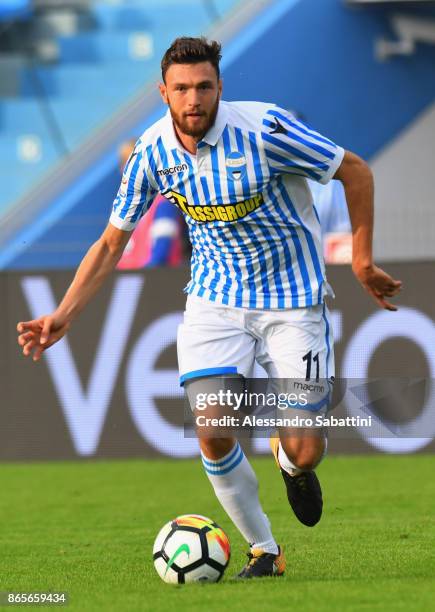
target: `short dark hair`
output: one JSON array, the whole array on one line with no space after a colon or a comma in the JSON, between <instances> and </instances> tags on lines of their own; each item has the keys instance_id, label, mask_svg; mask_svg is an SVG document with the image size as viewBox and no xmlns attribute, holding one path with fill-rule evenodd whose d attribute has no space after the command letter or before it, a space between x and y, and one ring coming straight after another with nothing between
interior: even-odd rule
<instances>
[{"instance_id":1,"label":"short dark hair","mask_svg":"<svg viewBox=\"0 0 435 612\"><path fill-rule=\"evenodd\" d=\"M193 64L203 62L210 62L216 70L217 78L220 79L220 71L219 64L221 57L221 44L216 41L209 41L204 37L180 37L175 39L164 55L161 62L162 79L165 81L165 76L168 69L172 64Z\"/></svg>"}]
</instances>

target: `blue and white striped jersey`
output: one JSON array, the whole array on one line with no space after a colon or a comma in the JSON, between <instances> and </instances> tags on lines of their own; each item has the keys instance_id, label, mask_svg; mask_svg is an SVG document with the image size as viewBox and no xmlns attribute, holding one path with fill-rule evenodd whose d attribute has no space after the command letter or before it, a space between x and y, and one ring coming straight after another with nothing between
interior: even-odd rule
<instances>
[{"instance_id":1,"label":"blue and white striped jersey","mask_svg":"<svg viewBox=\"0 0 435 612\"><path fill-rule=\"evenodd\" d=\"M270 309L304 307L321 303L330 289L326 281L322 252L320 227L306 179L310 178L326 184L335 173L344 155L343 149L295 119L291 114L275 105L255 102L221 102L215 123L198 145L196 156L187 152L176 137L170 113L147 129L139 140L126 166L110 219L113 225L124 230L133 230L158 191L170 200L184 213L192 244L191 279L185 291L217 303L239 307Z\"/></svg>"}]
</instances>

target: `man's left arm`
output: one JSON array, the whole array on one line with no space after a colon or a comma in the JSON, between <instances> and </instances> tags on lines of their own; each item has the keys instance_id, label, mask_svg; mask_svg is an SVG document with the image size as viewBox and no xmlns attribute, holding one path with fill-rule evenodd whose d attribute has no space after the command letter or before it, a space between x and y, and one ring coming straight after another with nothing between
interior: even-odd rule
<instances>
[{"instance_id":1,"label":"man's left arm","mask_svg":"<svg viewBox=\"0 0 435 612\"><path fill-rule=\"evenodd\" d=\"M394 279L374 264L372 251L374 216L374 185L372 172L366 162L352 152L346 151L343 159L334 177L343 183L352 227L352 269L359 282L381 307L391 311L396 311L397 307L385 299L393 297L402 289L402 282Z\"/></svg>"}]
</instances>

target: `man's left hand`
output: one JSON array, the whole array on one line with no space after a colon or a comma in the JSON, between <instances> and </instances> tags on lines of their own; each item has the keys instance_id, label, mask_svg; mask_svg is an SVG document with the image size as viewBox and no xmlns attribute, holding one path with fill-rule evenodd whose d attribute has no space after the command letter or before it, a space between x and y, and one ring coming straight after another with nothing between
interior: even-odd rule
<instances>
[{"instance_id":1,"label":"man's left hand","mask_svg":"<svg viewBox=\"0 0 435 612\"><path fill-rule=\"evenodd\" d=\"M360 283L364 288L374 299L380 307L392 311L397 311L397 307L385 299L393 297L401 291L402 287L402 281L395 280L380 268L374 265L363 267L353 266L353 270Z\"/></svg>"}]
</instances>

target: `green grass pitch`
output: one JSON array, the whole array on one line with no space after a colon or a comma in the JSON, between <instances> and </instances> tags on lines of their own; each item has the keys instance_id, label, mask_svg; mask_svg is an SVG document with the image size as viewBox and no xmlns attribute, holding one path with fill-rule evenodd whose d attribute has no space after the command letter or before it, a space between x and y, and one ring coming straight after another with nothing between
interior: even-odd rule
<instances>
[{"instance_id":1,"label":"green grass pitch","mask_svg":"<svg viewBox=\"0 0 435 612\"><path fill-rule=\"evenodd\" d=\"M237 610L354 611L433 610L435 595L435 494L434 457L429 455L403 456L330 457L317 469L324 491L325 509L322 521L312 530L298 523L287 504L282 480L271 458L252 460L260 481L260 495L277 539L285 548L288 566L285 577L239 583L231 579L244 563L246 546L218 504L199 461L144 461L140 460L0 465L2 489L0 499L0 591L68 591L71 600L66 609L87 612L95 610L132 612L143 610L206 611ZM154 571L151 554L154 537L165 522L179 514L198 513L210 516L226 530L232 545L232 559L223 581L219 584L174 586L164 584Z\"/></svg>"}]
</instances>

